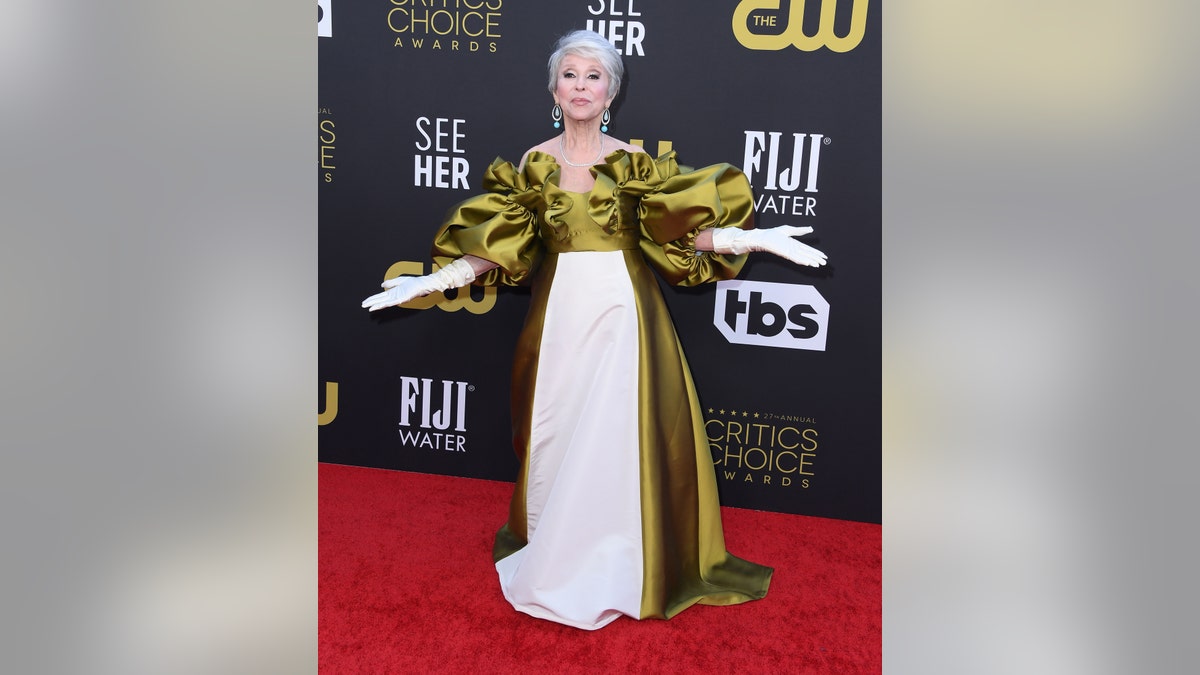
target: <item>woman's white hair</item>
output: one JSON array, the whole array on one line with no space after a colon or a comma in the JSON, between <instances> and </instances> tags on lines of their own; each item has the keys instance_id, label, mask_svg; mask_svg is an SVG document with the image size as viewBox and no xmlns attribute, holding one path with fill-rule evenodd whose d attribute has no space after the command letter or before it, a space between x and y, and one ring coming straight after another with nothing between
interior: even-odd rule
<instances>
[{"instance_id":1,"label":"woman's white hair","mask_svg":"<svg viewBox=\"0 0 1200 675\"><path fill-rule=\"evenodd\" d=\"M608 96L613 99L619 90L623 75L624 68L620 54L613 44L598 33L588 30L575 30L561 37L557 42L548 62L549 78L548 90L552 93L556 90L557 72L562 59L569 54L593 59L599 62L609 78Z\"/></svg>"}]
</instances>

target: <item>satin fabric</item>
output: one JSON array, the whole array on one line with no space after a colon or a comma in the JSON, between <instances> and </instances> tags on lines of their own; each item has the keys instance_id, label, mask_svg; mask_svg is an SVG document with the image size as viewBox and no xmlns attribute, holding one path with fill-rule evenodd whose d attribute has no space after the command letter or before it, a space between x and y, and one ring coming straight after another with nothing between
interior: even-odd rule
<instances>
[{"instance_id":1,"label":"satin fabric","mask_svg":"<svg viewBox=\"0 0 1200 675\"><path fill-rule=\"evenodd\" d=\"M765 596L773 570L728 554L724 544L714 470L695 388L654 273L674 284L691 285L735 277L746 258L694 250L695 234L708 227L753 227L753 200L745 175L727 163L699 169L678 166L673 152L654 160L644 153L617 152L592 169L597 181L588 194L565 192L557 187L558 167L551 155L531 152L522 171L498 158L484 176L485 191L453 207L434 242L434 259L442 266L468 252L500 265L476 279L476 284L530 284L531 304L514 359L512 393L513 439L521 464L507 522L498 532L493 552L503 593L518 611L580 628L595 630L620 616L669 618L692 604L733 604Z\"/></svg>"}]
</instances>

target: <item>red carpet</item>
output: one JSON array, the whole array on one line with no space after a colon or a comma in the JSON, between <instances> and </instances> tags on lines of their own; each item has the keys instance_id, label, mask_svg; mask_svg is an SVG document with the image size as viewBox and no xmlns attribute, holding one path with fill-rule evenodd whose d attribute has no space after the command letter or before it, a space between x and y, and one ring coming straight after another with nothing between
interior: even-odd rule
<instances>
[{"instance_id":1,"label":"red carpet","mask_svg":"<svg viewBox=\"0 0 1200 675\"><path fill-rule=\"evenodd\" d=\"M767 598L733 607L694 606L669 621L620 619L597 631L583 631L532 618L513 610L501 596L490 556L493 535L506 517L512 483L323 464L319 468L319 664L321 673L739 673L881 673L881 529L879 525L730 508L722 508L728 550L735 554L776 568Z\"/></svg>"}]
</instances>

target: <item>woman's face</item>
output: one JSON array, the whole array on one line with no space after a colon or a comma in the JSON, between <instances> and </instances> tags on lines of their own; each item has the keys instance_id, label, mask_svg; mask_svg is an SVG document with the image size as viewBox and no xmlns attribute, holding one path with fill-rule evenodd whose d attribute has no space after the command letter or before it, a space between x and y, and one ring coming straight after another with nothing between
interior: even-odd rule
<instances>
[{"instance_id":1,"label":"woman's face","mask_svg":"<svg viewBox=\"0 0 1200 675\"><path fill-rule=\"evenodd\" d=\"M567 53L559 64L554 99L563 111L563 115L578 122L597 118L611 102L608 93L610 81L607 73L597 60Z\"/></svg>"}]
</instances>

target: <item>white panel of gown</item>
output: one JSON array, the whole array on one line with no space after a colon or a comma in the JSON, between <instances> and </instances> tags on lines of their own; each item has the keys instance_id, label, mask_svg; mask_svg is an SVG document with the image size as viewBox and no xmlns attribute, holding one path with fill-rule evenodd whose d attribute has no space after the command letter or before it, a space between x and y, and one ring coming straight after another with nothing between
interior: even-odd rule
<instances>
[{"instance_id":1,"label":"white panel of gown","mask_svg":"<svg viewBox=\"0 0 1200 675\"><path fill-rule=\"evenodd\" d=\"M621 251L560 253L548 299L534 393L527 489L528 545L496 563L504 596L517 609L530 615L585 629L601 628L622 614L638 617L640 612L643 568L638 445L638 351L637 316L634 295Z\"/></svg>"}]
</instances>

